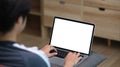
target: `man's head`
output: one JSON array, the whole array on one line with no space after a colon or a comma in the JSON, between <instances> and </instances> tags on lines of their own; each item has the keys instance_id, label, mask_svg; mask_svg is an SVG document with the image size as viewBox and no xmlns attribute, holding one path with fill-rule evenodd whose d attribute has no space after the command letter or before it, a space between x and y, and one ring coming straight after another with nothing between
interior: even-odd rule
<instances>
[{"instance_id":1,"label":"man's head","mask_svg":"<svg viewBox=\"0 0 120 67\"><path fill-rule=\"evenodd\" d=\"M0 0L0 33L6 33L12 30L16 24L17 24L21 22L22 22L23 25L25 25L25 21L30 9L30 5L29 0Z\"/></svg>"}]
</instances>

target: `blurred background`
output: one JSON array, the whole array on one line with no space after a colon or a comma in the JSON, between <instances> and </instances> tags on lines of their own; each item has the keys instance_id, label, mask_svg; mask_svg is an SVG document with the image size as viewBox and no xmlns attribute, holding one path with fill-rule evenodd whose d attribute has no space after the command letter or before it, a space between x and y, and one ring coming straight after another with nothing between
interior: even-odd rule
<instances>
[{"instance_id":1,"label":"blurred background","mask_svg":"<svg viewBox=\"0 0 120 67\"><path fill-rule=\"evenodd\" d=\"M36 46L40 47L40 48L49 43L50 36L51 32L51 29L53 24L53 20L54 16L57 16L71 19L80 21L84 21L90 23L92 23L96 25L95 32L92 49L94 51L104 55L108 58L97 67L120 67L120 0L30 0L31 2L31 9L28 19L26 27L24 31L20 36L18 41L28 46Z\"/></svg>"}]
</instances>

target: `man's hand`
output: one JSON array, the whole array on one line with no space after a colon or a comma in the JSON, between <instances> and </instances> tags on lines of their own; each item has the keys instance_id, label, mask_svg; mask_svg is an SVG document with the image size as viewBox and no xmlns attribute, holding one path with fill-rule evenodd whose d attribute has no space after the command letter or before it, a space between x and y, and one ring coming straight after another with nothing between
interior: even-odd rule
<instances>
[{"instance_id":1,"label":"man's hand","mask_svg":"<svg viewBox=\"0 0 120 67\"><path fill-rule=\"evenodd\" d=\"M83 57L79 57L80 55L80 53L73 52L75 53L69 52L67 56L65 58L65 63L64 67L73 67L76 63L77 65L78 61Z\"/></svg>"},{"instance_id":2,"label":"man's hand","mask_svg":"<svg viewBox=\"0 0 120 67\"><path fill-rule=\"evenodd\" d=\"M57 55L57 50L53 47L49 45L46 45L42 48L40 49L49 57L51 57ZM49 52L52 50L56 51L52 53Z\"/></svg>"}]
</instances>

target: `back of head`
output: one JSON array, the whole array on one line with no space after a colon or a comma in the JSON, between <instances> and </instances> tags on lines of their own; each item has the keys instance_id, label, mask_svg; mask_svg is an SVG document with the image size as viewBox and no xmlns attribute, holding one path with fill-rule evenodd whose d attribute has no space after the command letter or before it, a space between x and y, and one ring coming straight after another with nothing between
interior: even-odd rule
<instances>
[{"instance_id":1,"label":"back of head","mask_svg":"<svg viewBox=\"0 0 120 67\"><path fill-rule=\"evenodd\" d=\"M16 22L17 22L18 18L18 17L22 16L24 20L24 18L28 15L30 9L30 5L29 0L0 0L0 33L6 33L10 31L13 27Z\"/></svg>"}]
</instances>

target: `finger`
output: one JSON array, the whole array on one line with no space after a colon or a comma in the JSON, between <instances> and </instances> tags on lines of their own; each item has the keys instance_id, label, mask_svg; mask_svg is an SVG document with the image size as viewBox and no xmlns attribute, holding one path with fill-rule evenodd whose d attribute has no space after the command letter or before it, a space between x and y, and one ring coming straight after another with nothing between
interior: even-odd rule
<instances>
[{"instance_id":1,"label":"finger","mask_svg":"<svg viewBox=\"0 0 120 67\"><path fill-rule=\"evenodd\" d=\"M69 52L69 54L73 54L73 52Z\"/></svg>"},{"instance_id":2,"label":"finger","mask_svg":"<svg viewBox=\"0 0 120 67\"><path fill-rule=\"evenodd\" d=\"M80 54L81 53L76 53L75 55L75 59L76 63L80 60L80 56L79 58Z\"/></svg>"},{"instance_id":3,"label":"finger","mask_svg":"<svg viewBox=\"0 0 120 67\"><path fill-rule=\"evenodd\" d=\"M53 48L57 53L57 50L54 46Z\"/></svg>"},{"instance_id":4,"label":"finger","mask_svg":"<svg viewBox=\"0 0 120 67\"><path fill-rule=\"evenodd\" d=\"M77 57L77 53L75 52L72 54L74 59L78 58Z\"/></svg>"},{"instance_id":5,"label":"finger","mask_svg":"<svg viewBox=\"0 0 120 67\"><path fill-rule=\"evenodd\" d=\"M74 53L71 52L69 52L66 57L70 56Z\"/></svg>"},{"instance_id":6,"label":"finger","mask_svg":"<svg viewBox=\"0 0 120 67\"><path fill-rule=\"evenodd\" d=\"M79 57L78 60L79 61L83 58L81 57Z\"/></svg>"},{"instance_id":7,"label":"finger","mask_svg":"<svg viewBox=\"0 0 120 67\"><path fill-rule=\"evenodd\" d=\"M56 56L58 54L56 53L50 53L50 57Z\"/></svg>"},{"instance_id":8,"label":"finger","mask_svg":"<svg viewBox=\"0 0 120 67\"><path fill-rule=\"evenodd\" d=\"M78 53L75 52L71 52L75 55Z\"/></svg>"},{"instance_id":9,"label":"finger","mask_svg":"<svg viewBox=\"0 0 120 67\"><path fill-rule=\"evenodd\" d=\"M57 53L57 49L56 48L51 46L51 50L55 50Z\"/></svg>"},{"instance_id":10,"label":"finger","mask_svg":"<svg viewBox=\"0 0 120 67\"><path fill-rule=\"evenodd\" d=\"M83 58L81 57L77 57L75 60L74 64L76 64Z\"/></svg>"},{"instance_id":11,"label":"finger","mask_svg":"<svg viewBox=\"0 0 120 67\"><path fill-rule=\"evenodd\" d=\"M71 56L75 56L77 54L74 52L69 52L69 53Z\"/></svg>"},{"instance_id":12,"label":"finger","mask_svg":"<svg viewBox=\"0 0 120 67\"><path fill-rule=\"evenodd\" d=\"M57 52L53 53L50 54L53 56L57 55Z\"/></svg>"},{"instance_id":13,"label":"finger","mask_svg":"<svg viewBox=\"0 0 120 67\"><path fill-rule=\"evenodd\" d=\"M77 52L72 53L76 56L74 57L77 57Z\"/></svg>"},{"instance_id":14,"label":"finger","mask_svg":"<svg viewBox=\"0 0 120 67\"><path fill-rule=\"evenodd\" d=\"M77 53L76 56L79 57L80 57L80 53Z\"/></svg>"}]
</instances>

